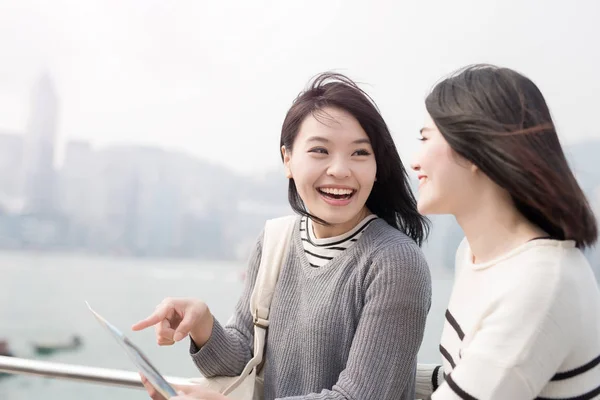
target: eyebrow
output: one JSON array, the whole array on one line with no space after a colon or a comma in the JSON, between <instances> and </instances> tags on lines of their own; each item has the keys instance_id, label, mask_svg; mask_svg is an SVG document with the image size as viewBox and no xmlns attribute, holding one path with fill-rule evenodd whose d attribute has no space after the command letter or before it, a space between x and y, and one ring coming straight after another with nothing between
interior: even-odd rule
<instances>
[{"instance_id":1,"label":"eyebrow","mask_svg":"<svg viewBox=\"0 0 600 400\"><path fill-rule=\"evenodd\" d=\"M307 139L308 142L315 142L330 143L330 140L326 138L318 136L313 136ZM370 140L367 138L363 138L355 140L351 143L355 144L370 144Z\"/></svg>"}]
</instances>

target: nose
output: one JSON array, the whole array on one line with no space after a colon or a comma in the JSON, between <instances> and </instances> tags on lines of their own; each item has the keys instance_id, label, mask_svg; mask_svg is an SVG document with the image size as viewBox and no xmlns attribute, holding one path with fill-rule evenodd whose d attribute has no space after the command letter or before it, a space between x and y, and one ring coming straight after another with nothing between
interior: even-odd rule
<instances>
[{"instance_id":1,"label":"nose","mask_svg":"<svg viewBox=\"0 0 600 400\"><path fill-rule=\"evenodd\" d=\"M413 154L412 159L410 165L411 169L416 172L419 172L422 168L420 161L421 159L421 150L419 149L420 150Z\"/></svg>"},{"instance_id":2,"label":"nose","mask_svg":"<svg viewBox=\"0 0 600 400\"><path fill-rule=\"evenodd\" d=\"M421 170L421 166L420 165L417 161L412 161L410 165L411 169L417 172Z\"/></svg>"},{"instance_id":3,"label":"nose","mask_svg":"<svg viewBox=\"0 0 600 400\"><path fill-rule=\"evenodd\" d=\"M333 159L331 163L328 167L327 172L328 175L339 179L347 178L351 176L351 170L348 164L348 162L340 157Z\"/></svg>"}]
</instances>

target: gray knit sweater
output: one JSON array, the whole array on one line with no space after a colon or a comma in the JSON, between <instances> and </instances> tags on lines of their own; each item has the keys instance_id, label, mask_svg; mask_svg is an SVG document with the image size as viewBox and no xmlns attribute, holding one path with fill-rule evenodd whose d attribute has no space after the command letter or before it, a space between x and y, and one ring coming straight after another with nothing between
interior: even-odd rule
<instances>
[{"instance_id":1,"label":"gray knit sweater","mask_svg":"<svg viewBox=\"0 0 600 400\"><path fill-rule=\"evenodd\" d=\"M288 400L333 399L414 400L417 353L421 343L431 299L431 282L430 273L422 252L412 240L380 219L372 222L357 242L326 265L318 268L311 267L305 255L299 233L298 219L287 258L282 267L271 307L265 357L265 400L284 398ZM262 241L261 235L251 256L245 289L232 317L224 328L216 319L210 340L199 350L192 341L190 350L193 360L204 376L238 375L250 358L253 345L253 326L248 304L260 262Z\"/></svg>"}]
</instances>

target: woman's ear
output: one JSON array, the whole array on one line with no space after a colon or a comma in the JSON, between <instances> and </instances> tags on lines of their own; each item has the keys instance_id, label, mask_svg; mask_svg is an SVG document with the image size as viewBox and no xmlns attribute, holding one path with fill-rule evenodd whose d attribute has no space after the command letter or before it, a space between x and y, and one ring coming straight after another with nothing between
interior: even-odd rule
<instances>
[{"instance_id":1,"label":"woman's ear","mask_svg":"<svg viewBox=\"0 0 600 400\"><path fill-rule=\"evenodd\" d=\"M286 149L284 145L281 148L286 176L288 179L292 179L293 177L290 166L291 154L291 152Z\"/></svg>"}]
</instances>

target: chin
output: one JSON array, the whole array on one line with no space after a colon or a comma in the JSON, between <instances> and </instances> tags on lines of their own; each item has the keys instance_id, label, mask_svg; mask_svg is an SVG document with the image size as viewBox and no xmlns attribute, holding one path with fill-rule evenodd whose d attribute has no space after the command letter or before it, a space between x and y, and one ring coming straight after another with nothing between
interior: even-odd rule
<instances>
[{"instance_id":1,"label":"chin","mask_svg":"<svg viewBox=\"0 0 600 400\"><path fill-rule=\"evenodd\" d=\"M340 216L329 213L322 213L318 214L313 214L313 215L332 225L338 225L343 223L347 221L349 219Z\"/></svg>"},{"instance_id":2,"label":"chin","mask_svg":"<svg viewBox=\"0 0 600 400\"><path fill-rule=\"evenodd\" d=\"M356 216L358 212L354 213L346 212L321 212L317 213L314 213L315 216L325 221L330 224L334 225L338 225L343 224L349 222L352 218Z\"/></svg>"}]
</instances>

